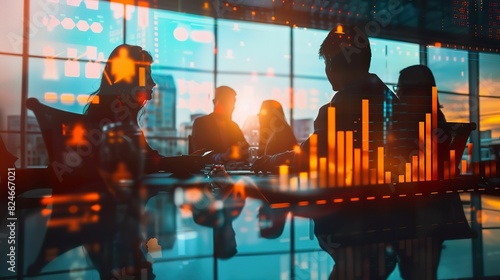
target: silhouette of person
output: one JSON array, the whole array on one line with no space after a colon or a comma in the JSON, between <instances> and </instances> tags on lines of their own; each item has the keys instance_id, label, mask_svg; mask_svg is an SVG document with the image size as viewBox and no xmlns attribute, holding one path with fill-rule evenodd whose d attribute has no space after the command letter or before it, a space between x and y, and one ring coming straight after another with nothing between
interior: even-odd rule
<instances>
[{"instance_id":1,"label":"silhouette of person","mask_svg":"<svg viewBox=\"0 0 500 280\"><path fill-rule=\"evenodd\" d=\"M258 116L259 118L259 145L258 156L268 155L272 155L287 151L292 150L298 145L296 138L292 129L285 119L285 115L281 104L275 100L263 100ZM288 209L272 209L269 204L264 203L258 210L260 236L266 238L277 238L282 234L288 213Z\"/></svg>"},{"instance_id":2,"label":"silhouette of person","mask_svg":"<svg viewBox=\"0 0 500 280\"><path fill-rule=\"evenodd\" d=\"M297 145L297 141L292 129L287 123L283 109L280 103L274 100L263 100L258 116L259 118L259 147L258 154L259 156L266 155L271 155L291 150Z\"/></svg>"},{"instance_id":3,"label":"silhouette of person","mask_svg":"<svg viewBox=\"0 0 500 280\"><path fill-rule=\"evenodd\" d=\"M193 123L192 136L192 143L194 151L203 150L214 150L212 157L213 161L217 163L227 163L230 161L247 161L248 150L249 146L240 128L232 119L232 115L235 107L236 97L236 91L228 86L221 86L216 88L213 101L214 107L214 111L208 115L197 118Z\"/></svg>"},{"instance_id":4,"label":"silhouette of person","mask_svg":"<svg viewBox=\"0 0 500 280\"><path fill-rule=\"evenodd\" d=\"M411 223L424 229L428 229L416 234L417 238L409 241L413 244L425 244L425 246L413 246L411 255L407 253L407 243L393 243L392 246L397 254L400 273L403 279L437 279L437 273L442 245L445 239L471 238L475 235L469 227L463 211L462 203L458 193L454 194L426 196L412 202L414 209L408 208L406 219ZM425 122L427 113L432 113L432 89L436 84L433 74L427 66L421 65L413 65L401 70L396 88L395 87L399 102L396 107L394 133L397 143L392 153L399 158L399 163L410 162L412 155L417 155L419 151L419 122ZM438 103L437 117L438 123L438 154L440 164L447 159L446 154L449 154L449 146L451 137L446 125L446 119ZM464 224L464 228L451 230L444 226L448 224ZM400 163L395 171L399 174L404 174ZM442 167L439 173L443 172Z\"/></svg>"},{"instance_id":5,"label":"silhouette of person","mask_svg":"<svg viewBox=\"0 0 500 280\"><path fill-rule=\"evenodd\" d=\"M325 72L335 94L329 103L321 107L314 123L314 132L317 136L317 149L318 157L328 157L328 107L336 107L336 131L353 131L354 148L361 148L362 140L362 99L369 100L369 126L370 136L369 151L377 151L376 147L387 147L392 116L392 107L397 98L391 90L374 74L369 73L371 58L370 44L367 36L358 27L344 27L331 30L320 46L319 55L325 62ZM392 226L390 213L387 209L388 204L380 205L379 202L369 203L364 202L339 205L335 207L327 205L319 211L308 213L314 221L314 231L321 248L329 253L335 262L330 279L345 279L347 269L352 268L352 272L360 273L355 276L364 279L385 279L392 271L396 264L396 257L391 248L381 241L392 240L390 236L385 236L375 229L379 229ZM308 170L311 137L301 144L301 153L290 151L257 159L252 168L256 172L273 170L274 166L290 161L300 170ZM374 162L369 162L372 167ZM370 159L375 158L371 154Z\"/></svg>"},{"instance_id":6,"label":"silhouette of person","mask_svg":"<svg viewBox=\"0 0 500 280\"><path fill-rule=\"evenodd\" d=\"M89 98L89 102L84 111L90 121L99 124L100 128L106 124L114 122L130 122L139 128L139 119L144 112L146 103L152 99L153 89L156 85L151 76L151 66L153 59L151 55L140 47L126 44L123 44L118 46L111 52L103 72L99 89L91 94ZM142 130L140 133L140 143L145 153L145 173L157 172L160 167L162 156L148 145Z\"/></svg>"}]
</instances>

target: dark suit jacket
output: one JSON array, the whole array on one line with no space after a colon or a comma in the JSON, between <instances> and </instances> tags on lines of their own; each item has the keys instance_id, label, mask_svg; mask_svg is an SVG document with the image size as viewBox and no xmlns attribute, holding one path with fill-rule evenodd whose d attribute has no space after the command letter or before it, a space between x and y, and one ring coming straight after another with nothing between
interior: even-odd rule
<instances>
[{"instance_id":1,"label":"dark suit jacket","mask_svg":"<svg viewBox=\"0 0 500 280\"><path fill-rule=\"evenodd\" d=\"M217 123L218 116L213 113L196 119L193 124L192 135L193 147L194 151L202 149L212 150L216 153L225 153L231 146L236 145L240 142L244 142L248 148L248 144L241 130L237 124L231 120L226 123L227 126L225 131L221 131Z\"/></svg>"}]
</instances>

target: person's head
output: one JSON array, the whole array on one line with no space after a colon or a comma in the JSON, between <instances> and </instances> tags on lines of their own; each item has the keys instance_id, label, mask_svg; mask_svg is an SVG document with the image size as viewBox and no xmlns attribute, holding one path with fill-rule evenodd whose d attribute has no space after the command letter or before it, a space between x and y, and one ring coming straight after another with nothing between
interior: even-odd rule
<instances>
[{"instance_id":1,"label":"person's head","mask_svg":"<svg viewBox=\"0 0 500 280\"><path fill-rule=\"evenodd\" d=\"M397 96L400 98L406 94L406 95L410 94L413 95L421 93L426 94L433 89L431 88L436 85L435 79L431 70L427 66L423 65L413 65L408 67L401 70L398 80L396 91Z\"/></svg>"},{"instance_id":2,"label":"person's head","mask_svg":"<svg viewBox=\"0 0 500 280\"><path fill-rule=\"evenodd\" d=\"M264 100L261 105L261 107L258 115L260 128L261 130L266 129L272 131L279 129L279 127L284 125L285 119L285 115L283 109L281 105L278 101L274 100Z\"/></svg>"},{"instance_id":3,"label":"person's head","mask_svg":"<svg viewBox=\"0 0 500 280\"><path fill-rule=\"evenodd\" d=\"M226 117L231 118L235 107L236 97L236 92L233 88L226 86L220 86L215 89L214 97L213 101L214 107L214 113L226 116Z\"/></svg>"},{"instance_id":4,"label":"person's head","mask_svg":"<svg viewBox=\"0 0 500 280\"><path fill-rule=\"evenodd\" d=\"M328 36L324 40L319 49L319 56L325 60L325 72L330 83L334 91L342 90L345 86L354 81L361 75L365 75L369 71L371 59L371 50L368 37L358 27L346 27L338 26L329 32Z\"/></svg>"},{"instance_id":5,"label":"person's head","mask_svg":"<svg viewBox=\"0 0 500 280\"><path fill-rule=\"evenodd\" d=\"M99 89L91 95L91 100L86 109L87 114L105 115L107 114L112 117L114 115L120 119L128 118L129 116L136 117L138 113L144 106L148 100L151 100L154 86L156 86L151 76L151 66L153 59L149 53L138 46L123 44L116 47L111 53L108 59L103 72ZM95 112L98 110L102 112Z\"/></svg>"}]
</instances>

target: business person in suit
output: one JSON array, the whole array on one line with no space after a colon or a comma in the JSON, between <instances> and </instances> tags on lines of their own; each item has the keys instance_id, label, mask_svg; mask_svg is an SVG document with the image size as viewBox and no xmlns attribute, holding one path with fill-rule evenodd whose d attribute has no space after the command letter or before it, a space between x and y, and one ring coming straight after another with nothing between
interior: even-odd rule
<instances>
[{"instance_id":1,"label":"business person in suit","mask_svg":"<svg viewBox=\"0 0 500 280\"><path fill-rule=\"evenodd\" d=\"M197 118L193 124L192 135L193 147L194 151L203 150L213 150L214 154L212 158L215 163L227 163L230 161L246 161L247 159L249 145L245 139L240 127L232 120L232 115L235 107L236 97L236 91L230 87L224 86L216 87L213 101L214 107L214 111L209 115Z\"/></svg>"}]
</instances>

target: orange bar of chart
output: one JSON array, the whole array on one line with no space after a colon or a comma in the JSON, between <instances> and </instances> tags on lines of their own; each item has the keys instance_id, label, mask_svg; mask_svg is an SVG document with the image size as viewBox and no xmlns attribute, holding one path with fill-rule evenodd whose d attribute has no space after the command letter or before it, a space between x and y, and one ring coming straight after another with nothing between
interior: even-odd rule
<instances>
[{"instance_id":1,"label":"orange bar of chart","mask_svg":"<svg viewBox=\"0 0 500 280\"><path fill-rule=\"evenodd\" d=\"M327 158L323 157L320 157L319 160L319 185L321 188L325 188L326 187L328 182L327 179L327 174L328 176L327 169Z\"/></svg>"},{"instance_id":2,"label":"orange bar of chart","mask_svg":"<svg viewBox=\"0 0 500 280\"><path fill-rule=\"evenodd\" d=\"M369 184L369 127L369 100L363 98L362 103L362 159L362 181L363 185Z\"/></svg>"},{"instance_id":3,"label":"orange bar of chart","mask_svg":"<svg viewBox=\"0 0 500 280\"><path fill-rule=\"evenodd\" d=\"M425 180L429 182L432 178L431 165L432 167L432 159L431 132L431 114L427 113L426 112L425 129Z\"/></svg>"},{"instance_id":4,"label":"orange bar of chart","mask_svg":"<svg viewBox=\"0 0 500 280\"><path fill-rule=\"evenodd\" d=\"M492 161L491 164L492 164L491 169L491 175L492 177L496 177L497 175L497 170L496 161Z\"/></svg>"},{"instance_id":5,"label":"orange bar of chart","mask_svg":"<svg viewBox=\"0 0 500 280\"><path fill-rule=\"evenodd\" d=\"M454 179L456 176L456 170L455 165L456 167L455 160L456 162L455 155L455 150L450 150L450 166L449 164L450 170L450 179Z\"/></svg>"},{"instance_id":6,"label":"orange bar of chart","mask_svg":"<svg viewBox=\"0 0 500 280\"><path fill-rule=\"evenodd\" d=\"M312 189L316 188L317 184L318 174L318 152L317 154L318 139L317 134L312 134L309 139L310 148L309 158L309 162L310 186Z\"/></svg>"},{"instance_id":7,"label":"orange bar of chart","mask_svg":"<svg viewBox=\"0 0 500 280\"><path fill-rule=\"evenodd\" d=\"M337 156L337 186L342 187L344 186L345 178L345 171L344 173L345 165L345 161L344 157L345 149L345 132L343 131L337 131L337 150L336 148Z\"/></svg>"},{"instance_id":8,"label":"orange bar of chart","mask_svg":"<svg viewBox=\"0 0 500 280\"><path fill-rule=\"evenodd\" d=\"M438 143L437 134L436 136L437 131L437 127L438 105L438 98L437 94L438 94L436 86L432 86L432 121L431 126L432 126L431 130L432 136L432 180L437 180L438 178L438 148L437 150Z\"/></svg>"},{"instance_id":9,"label":"orange bar of chart","mask_svg":"<svg viewBox=\"0 0 500 280\"><path fill-rule=\"evenodd\" d=\"M472 164L472 159L473 145L472 143L468 143L467 146L468 157L468 161L469 167L468 165L468 170L470 170L474 172L474 170Z\"/></svg>"},{"instance_id":10,"label":"orange bar of chart","mask_svg":"<svg viewBox=\"0 0 500 280\"><path fill-rule=\"evenodd\" d=\"M464 175L462 174L467 174L467 160L463 159L461 162L461 174Z\"/></svg>"},{"instance_id":11,"label":"orange bar of chart","mask_svg":"<svg viewBox=\"0 0 500 280\"><path fill-rule=\"evenodd\" d=\"M280 165L279 168L279 180L280 190L282 190L283 191L288 189L289 179L289 167L286 165Z\"/></svg>"},{"instance_id":12,"label":"orange bar of chart","mask_svg":"<svg viewBox=\"0 0 500 280\"><path fill-rule=\"evenodd\" d=\"M386 171L385 174L385 183L391 183L391 178L392 174L391 176L391 171Z\"/></svg>"},{"instance_id":13,"label":"orange bar of chart","mask_svg":"<svg viewBox=\"0 0 500 280\"><path fill-rule=\"evenodd\" d=\"M335 165L336 159L336 152L335 154L336 146L336 107L328 107L327 115L328 121L328 151L328 183L330 187L334 187L336 184L336 163Z\"/></svg>"},{"instance_id":14,"label":"orange bar of chart","mask_svg":"<svg viewBox=\"0 0 500 280\"><path fill-rule=\"evenodd\" d=\"M306 172L299 172L299 189L302 190L307 190L309 186L308 173Z\"/></svg>"},{"instance_id":15,"label":"orange bar of chart","mask_svg":"<svg viewBox=\"0 0 500 280\"><path fill-rule=\"evenodd\" d=\"M385 171L384 168L384 147L378 147L378 160L377 164L378 172L378 182L379 184L383 184L385 179L384 176L385 176L384 171Z\"/></svg>"},{"instance_id":16,"label":"orange bar of chart","mask_svg":"<svg viewBox=\"0 0 500 280\"><path fill-rule=\"evenodd\" d=\"M418 154L419 160L418 168L419 170L419 180L421 181L425 181L425 130L425 122L419 122L419 156Z\"/></svg>"},{"instance_id":17,"label":"orange bar of chart","mask_svg":"<svg viewBox=\"0 0 500 280\"><path fill-rule=\"evenodd\" d=\"M449 161L444 161L443 168L444 166L443 171L444 169L443 174L444 172L443 177L444 180L448 180L449 178L449 172L450 170Z\"/></svg>"},{"instance_id":18,"label":"orange bar of chart","mask_svg":"<svg viewBox=\"0 0 500 280\"><path fill-rule=\"evenodd\" d=\"M405 181L405 175L399 175L398 178L398 182L400 183L404 183Z\"/></svg>"},{"instance_id":19,"label":"orange bar of chart","mask_svg":"<svg viewBox=\"0 0 500 280\"><path fill-rule=\"evenodd\" d=\"M419 171L418 164L419 162L418 155L413 155L412 158L412 180L413 182L417 182L418 181Z\"/></svg>"},{"instance_id":20,"label":"orange bar of chart","mask_svg":"<svg viewBox=\"0 0 500 280\"><path fill-rule=\"evenodd\" d=\"M361 150L358 148L354 148L354 164L353 179L353 183L355 186L359 186L361 183Z\"/></svg>"},{"instance_id":21,"label":"orange bar of chart","mask_svg":"<svg viewBox=\"0 0 500 280\"><path fill-rule=\"evenodd\" d=\"M345 142L346 146L345 151L345 185L348 186L352 186L353 176L352 171L353 173L353 146L354 142L353 137L353 131L346 131L345 136Z\"/></svg>"},{"instance_id":22,"label":"orange bar of chart","mask_svg":"<svg viewBox=\"0 0 500 280\"><path fill-rule=\"evenodd\" d=\"M412 178L411 176L412 168L411 163L407 162L406 164L405 162L405 182L411 182Z\"/></svg>"},{"instance_id":23,"label":"orange bar of chart","mask_svg":"<svg viewBox=\"0 0 500 280\"><path fill-rule=\"evenodd\" d=\"M376 185L378 180L377 179L377 172L376 168L372 168L370 169L369 170L370 177L369 179L369 183L372 185Z\"/></svg>"}]
</instances>

